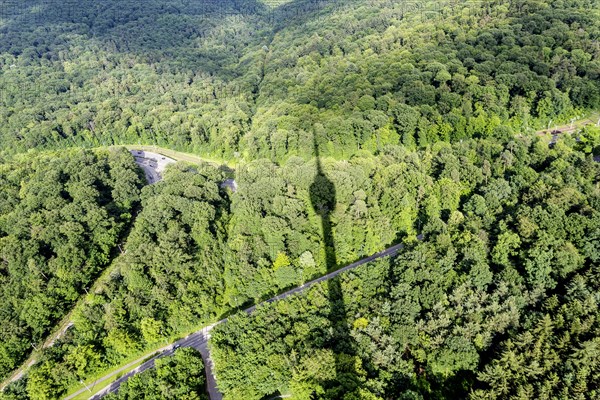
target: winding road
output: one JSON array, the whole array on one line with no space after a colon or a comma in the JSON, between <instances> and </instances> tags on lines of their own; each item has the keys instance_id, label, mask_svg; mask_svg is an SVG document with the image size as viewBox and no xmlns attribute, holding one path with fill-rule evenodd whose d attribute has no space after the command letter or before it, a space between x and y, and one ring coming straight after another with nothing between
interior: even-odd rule
<instances>
[{"instance_id":1,"label":"winding road","mask_svg":"<svg viewBox=\"0 0 600 400\"><path fill-rule=\"evenodd\" d=\"M93 383L93 387L109 380L129 369L136 364L140 364L137 368L121 376L109 385L90 397L90 400L98 400L108 394L117 392L122 384L134 375L154 367L157 359L173 354L178 347L192 347L200 352L205 363L207 382L207 390L211 400L222 400L222 395L218 389L214 369L214 365L210 355L208 344L210 337L210 331L217 325L227 322L226 318L191 334L186 337L145 356L131 362L117 370L98 379ZM377 259L391 256L399 252L405 245L397 244L304 284L248 308L242 311L250 314L258 307L265 304L284 299L288 297L305 291L317 284L331 279L345 272ZM133 149L130 151L136 162L143 170L149 184L154 184L162 179L162 174L166 167L177 161L161 154ZM49 347L68 330L72 323L70 322L47 342ZM65 400L71 400L89 390L87 386L66 397ZM230 179L221 185L235 192L237 188L235 181ZM37 361L33 360L9 381L13 381L22 375L25 370ZM422 240L422 235L418 235L418 240Z\"/></svg>"},{"instance_id":2,"label":"winding road","mask_svg":"<svg viewBox=\"0 0 600 400\"><path fill-rule=\"evenodd\" d=\"M214 326L210 326L190 335L183 339L176 342L171 345L159 350L159 354L138 366L137 368L117 379L104 389L91 397L90 400L97 400L110 393L115 393L120 387L120 385L134 375L145 371L154 367L156 360L163 357L172 355L178 347L192 347L200 352L207 365L207 372L209 369L212 373L212 364L208 365L210 358L208 347L209 331ZM223 398L216 388L216 383L214 380L214 374L207 374L207 379L208 387L213 387L215 392L209 392L211 400ZM85 389L65 398L70 399L85 391ZM123 368L137 364L140 360L135 360ZM107 379L114 375L111 374Z\"/></svg>"},{"instance_id":3,"label":"winding road","mask_svg":"<svg viewBox=\"0 0 600 400\"><path fill-rule=\"evenodd\" d=\"M157 351L155 356L144 362L137 368L119 378L102 390L90 398L90 400L97 400L110 393L114 393L118 391L121 384L131 377L139 373L154 367L156 360L162 357L172 355L177 348L182 347L190 347L194 348L200 352L205 363L207 382L207 390L211 400L222 400L222 395L218 390L213 364L208 346L208 341L210 337L210 332L215 326L227 322L227 317L215 323L189 335L185 338L175 342L171 345L163 348ZM287 291L267 300L243 310L245 312L250 314L258 307L265 304L284 299L292 295L300 293L307 290L317 284L332 279L340 274L377 259L394 255L400 251L404 246L404 244L397 244L346 266L342 268ZM118 371L116 371L102 378L94 383L97 384L113 377L125 369L142 361L143 358L132 362ZM84 388L64 399L69 400L88 390ZM422 240L423 236L418 234L417 239Z\"/></svg>"},{"instance_id":4,"label":"winding road","mask_svg":"<svg viewBox=\"0 0 600 400\"><path fill-rule=\"evenodd\" d=\"M176 162L175 160L160 154L141 150L130 150L131 153L136 163L143 171L149 184L155 183L161 180L163 172L167 166Z\"/></svg>"}]
</instances>

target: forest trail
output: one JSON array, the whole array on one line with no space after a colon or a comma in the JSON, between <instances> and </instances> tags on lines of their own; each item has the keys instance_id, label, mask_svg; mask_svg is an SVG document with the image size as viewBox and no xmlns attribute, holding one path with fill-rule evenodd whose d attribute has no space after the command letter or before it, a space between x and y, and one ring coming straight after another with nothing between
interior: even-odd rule
<instances>
[{"instance_id":1,"label":"forest trail","mask_svg":"<svg viewBox=\"0 0 600 400\"><path fill-rule=\"evenodd\" d=\"M92 396L89 400L97 400L110 393L115 393L119 388L121 384L134 375L154 367L155 361L159 358L173 354L174 349L181 347L193 347L201 353L205 364L207 379L207 390L211 400L221 400L222 396L217 387L216 378L208 344L210 332L215 326L227 322L227 317L211 325L203 328L168 346L146 355L128 364L133 365L142 361L150 356L155 355L137 368L121 377L100 392ZM307 290L315 285L329 280L344 272L351 270L374 260L394 255L404 248L404 244L400 243L327 274L243 310L249 315L258 307L265 304L284 299L290 296ZM121 369L99 379L94 384L108 380L127 368L126 366ZM63 399L69 400L86 391L86 387ZM418 235L417 240L423 240L423 235Z\"/></svg>"},{"instance_id":2,"label":"forest trail","mask_svg":"<svg viewBox=\"0 0 600 400\"><path fill-rule=\"evenodd\" d=\"M225 162L202 158L192 154L180 152L156 146L142 145L124 145L122 146L112 146L109 148L116 148L123 147L129 150L137 164L143 170L149 185L155 183L162 179L161 174L168 165L177 161L183 161L196 164L207 163L214 164L217 166L223 165L228 166ZM0 391L4 390L5 387L11 383L20 379L27 371L32 366L37 362L38 354L40 350L53 346L55 342L61 338L73 325L72 319L72 313L78 303L66 314L58 324L56 328L44 341L41 347L37 347L32 343L35 349L25 361L7 378L0 385ZM108 267L88 290L97 294L99 285L108 277L110 271ZM229 179L224 182L224 185L235 191L237 185L234 180ZM155 165L148 162L154 160Z\"/></svg>"}]
</instances>

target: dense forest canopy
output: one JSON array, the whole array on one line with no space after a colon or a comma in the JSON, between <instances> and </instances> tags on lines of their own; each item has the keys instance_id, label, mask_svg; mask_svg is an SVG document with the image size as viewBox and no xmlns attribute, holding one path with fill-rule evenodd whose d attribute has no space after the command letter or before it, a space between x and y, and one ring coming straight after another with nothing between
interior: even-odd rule
<instances>
[{"instance_id":1,"label":"dense forest canopy","mask_svg":"<svg viewBox=\"0 0 600 400\"><path fill-rule=\"evenodd\" d=\"M27 396L33 399L56 398L88 375L118 364L131 355L165 342L171 335L213 320L224 312L222 303L225 235L225 227L228 220L228 204L226 191L218 186L223 179L223 172L212 166L187 166L179 164L167 169L163 181L143 188L139 197L141 210L136 217L123 249L107 270L106 278L76 307L71 316L74 326L54 345L41 354L35 367L29 374L26 388Z\"/></svg>"},{"instance_id":2,"label":"dense forest canopy","mask_svg":"<svg viewBox=\"0 0 600 400\"><path fill-rule=\"evenodd\" d=\"M296 399L365 400L439 398L506 399L545 398L583 399L600 397L599 317L600 203L600 128L590 125L550 145L537 132L600 110L600 8L596 0L435 1L407 2L384 0L286 0L4 1L0 0L0 375L5 379L66 315L73 325L51 346L35 354L36 364L0 394L0 399L55 400L81 388L81 383L229 315L229 320L215 328L211 341L219 387L227 399L261 399L284 394ZM113 398L205 398L202 358L192 350L182 349L125 385ZM207 163L170 165L157 184L147 186L129 151L108 145L156 145L227 161L236 169ZM250 316L236 311L401 242L407 246L393 258L370 263L284 301L267 304ZM234 173L237 187L234 192L221 184Z\"/></svg>"},{"instance_id":3,"label":"dense forest canopy","mask_svg":"<svg viewBox=\"0 0 600 400\"><path fill-rule=\"evenodd\" d=\"M0 309L0 376L4 376L17 366L27 352L41 340L110 261L112 252L131 219L138 200L142 179L128 152L124 150L95 152L73 150L55 154L35 155L31 153L0 164L0 295L2 299Z\"/></svg>"},{"instance_id":4,"label":"dense forest canopy","mask_svg":"<svg viewBox=\"0 0 600 400\"><path fill-rule=\"evenodd\" d=\"M314 153L308 139L315 128L324 154L348 157L359 149L379 151L387 144L402 144L409 148L424 147L437 141L454 141L472 137L505 136L545 127L551 122L564 121L600 106L600 11L595 0L549 1L532 0L477 2L448 1L398 2L385 0L307 1L276 2L271 5L251 1L144 1L143 6L134 1L39 2L3 3L5 15L0 26L0 137L5 151L21 151L28 148L123 143L153 143L230 158L239 153L246 159L265 157L281 161L290 155L309 156Z\"/></svg>"},{"instance_id":5,"label":"dense forest canopy","mask_svg":"<svg viewBox=\"0 0 600 400\"><path fill-rule=\"evenodd\" d=\"M410 178L421 174L445 188L440 191L428 186L418 212L425 240L407 242L407 247L397 257L360 267L288 300L266 304L250 316L242 312L212 330L212 351L220 388L228 399L261 399L279 393L291 394L293 399L460 399L593 399L600 395L599 335L600 243L600 165L581 153L561 144L555 151L538 141L518 140L503 144L489 140L467 141L457 146L438 146L435 152L412 153L396 152L377 159L380 170L406 171L398 175L397 188L410 188ZM417 202L419 192L409 190L404 198Z\"/></svg>"},{"instance_id":6,"label":"dense forest canopy","mask_svg":"<svg viewBox=\"0 0 600 400\"><path fill-rule=\"evenodd\" d=\"M123 400L154 399L158 400L168 398L192 400L208 400L205 390L204 364L201 355L196 351L190 348L184 348L176 351L174 355L165 357L157 360L155 368L146 371L133 377L123 384L117 393L106 396L106 400ZM1 394L2 398L8 400L20 400L28 397L25 386L18 384L10 387Z\"/></svg>"},{"instance_id":7,"label":"dense forest canopy","mask_svg":"<svg viewBox=\"0 0 600 400\"><path fill-rule=\"evenodd\" d=\"M304 398L314 391L322 398L369 398L366 393L385 398L406 392L427 397L484 396L487 391L501 399L507 390L517 393L567 393L567 398L594 388L600 365L573 357L581 346L592 349L598 336L596 272L600 245L598 188L599 166L574 138L551 147L535 136L503 142L488 138L434 146L429 150L410 151L401 146L389 146L377 157L366 152L347 161L291 159L281 167L263 159L240 167L236 194L218 186L226 173L211 165L197 166L177 165L168 169L164 180L141 191L142 209L125 244L125 252L112 263L110 277L73 312L74 327L54 346L46 351L28 376L26 391L31 399L53 398L78 385L79 379L119 363L193 327L213 322L237 307L254 303L336 268L328 256L343 266L402 239L409 247L393 260L370 265L333 283L320 286L304 297L259 309L255 317L236 316L216 328L211 339L221 390L230 398L261 398L279 391ZM330 217L331 241L325 238L321 215L312 206L319 167L336 189ZM523 363L540 363L550 356L554 366L522 378L501 380L494 371L503 368L505 352L526 358ZM528 338L538 337L543 320L547 353L527 354L534 345ZM346 372L352 377L337 379L328 363L357 364ZM423 243L416 240L417 231L426 235ZM574 300L584 307L571 310ZM522 371L516 366L511 369L519 377Z\"/></svg>"}]
</instances>

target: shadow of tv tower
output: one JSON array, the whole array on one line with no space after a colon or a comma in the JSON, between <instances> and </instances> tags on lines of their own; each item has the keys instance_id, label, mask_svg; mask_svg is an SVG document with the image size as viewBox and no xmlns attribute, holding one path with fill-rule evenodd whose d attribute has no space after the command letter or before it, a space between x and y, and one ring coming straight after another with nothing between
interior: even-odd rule
<instances>
[{"instance_id":1,"label":"shadow of tv tower","mask_svg":"<svg viewBox=\"0 0 600 400\"><path fill-rule=\"evenodd\" d=\"M354 344L349 329L344 297L341 286L341 278L337 277L327 281L329 302L330 302L329 320L334 331L332 340L324 346L332 349L336 355L336 377L334 382L323 382L323 387L332 390L342 381L347 390L354 390L347 385L355 381L358 386L358 381L352 378L356 376L353 363L348 363L349 357L340 357L339 354L355 355ZM319 147L314 132L313 139L317 170L314 179L309 188L310 198L313 209L320 218L323 238L323 243L325 247L325 259L327 271L332 271L338 268L335 244L332 226L331 215L336 205L336 190L333 183L324 172L320 157ZM340 399L344 394L340 391L333 396Z\"/></svg>"}]
</instances>

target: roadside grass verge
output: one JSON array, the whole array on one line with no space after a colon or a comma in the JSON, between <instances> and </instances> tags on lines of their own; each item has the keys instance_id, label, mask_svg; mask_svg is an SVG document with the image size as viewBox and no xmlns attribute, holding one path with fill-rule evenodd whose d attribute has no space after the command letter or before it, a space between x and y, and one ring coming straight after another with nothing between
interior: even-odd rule
<instances>
[{"instance_id":1,"label":"roadside grass verge","mask_svg":"<svg viewBox=\"0 0 600 400\"><path fill-rule=\"evenodd\" d=\"M107 369L100 370L89 376L84 381L85 385L78 383L71 386L64 395L63 399L70 396L84 388L84 391L71 399L87 399L112 383L117 379L136 368L162 351L170 346L166 346L162 343L152 347L129 357L119 364ZM98 381L107 376L109 378L100 382ZM86 385L91 391L86 390Z\"/></svg>"},{"instance_id":2,"label":"roadside grass verge","mask_svg":"<svg viewBox=\"0 0 600 400\"><path fill-rule=\"evenodd\" d=\"M112 379L108 379L102 382L96 383L96 381L104 375L90 379L97 379L92 382L84 382L89 387L90 391L86 390L78 395L72 398L72 400L86 400L111 384L122 376L140 366L147 359L142 359L144 360L139 361L134 364L116 374ZM85 386L80 384L80 387L74 388L67 395L67 396L71 394ZM111 373L119 369L119 367L115 367L112 371L107 372Z\"/></svg>"},{"instance_id":3,"label":"roadside grass verge","mask_svg":"<svg viewBox=\"0 0 600 400\"><path fill-rule=\"evenodd\" d=\"M233 169L233 164L226 160L201 157L194 154L181 152L153 145L114 145L113 147L124 147L130 150L142 150L144 151L153 152L167 156L176 160L177 161L184 161L197 164L204 163L210 163L218 165L216 166L223 165Z\"/></svg>"}]
</instances>

